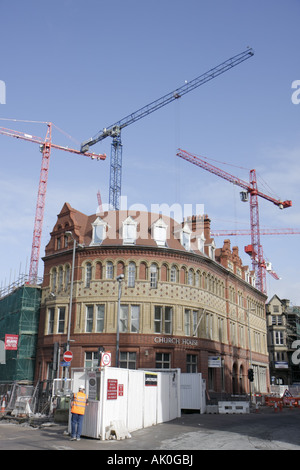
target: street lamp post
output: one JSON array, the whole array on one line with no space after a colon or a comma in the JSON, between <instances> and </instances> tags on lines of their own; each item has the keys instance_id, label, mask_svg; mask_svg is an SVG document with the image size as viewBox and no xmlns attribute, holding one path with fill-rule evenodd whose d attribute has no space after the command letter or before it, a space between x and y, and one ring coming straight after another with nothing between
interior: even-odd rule
<instances>
[{"instance_id":1,"label":"street lamp post","mask_svg":"<svg viewBox=\"0 0 300 470\"><path fill-rule=\"evenodd\" d=\"M248 322L248 329L249 355L249 367L248 371L249 385L249 394L250 406L251 408L252 400L252 382L249 376L249 369L253 371L252 358L251 337L250 326L250 312L251 311L247 310Z\"/></svg>"},{"instance_id":2,"label":"street lamp post","mask_svg":"<svg viewBox=\"0 0 300 470\"><path fill-rule=\"evenodd\" d=\"M118 282L118 296L117 315L117 326L116 345L116 367L119 367L119 332L120 312L120 305L122 289L122 282L124 278L124 274L121 274L117 276L116 279Z\"/></svg>"},{"instance_id":3,"label":"street lamp post","mask_svg":"<svg viewBox=\"0 0 300 470\"><path fill-rule=\"evenodd\" d=\"M66 234L66 235L71 237L73 241L73 249L72 260L71 277L70 294L69 311L68 320L67 341L67 350L69 350L70 344L70 336L71 322L72 302L73 294L74 274L75 257L76 247L76 240L75 240L71 231L68 231L64 233Z\"/></svg>"},{"instance_id":4,"label":"street lamp post","mask_svg":"<svg viewBox=\"0 0 300 470\"><path fill-rule=\"evenodd\" d=\"M69 310L68 319L67 340L67 350L70 350L70 336L71 326L72 306L73 292L74 278L75 258L76 249L77 245L76 239L73 236L73 235L71 231L66 231L65 234L66 235L71 237L73 241L72 265L71 272L71 278L70 293ZM69 371L67 366L66 371L66 377L67 379L69 375ZM80 245L78 244L78 246L82 246Z\"/></svg>"}]
</instances>

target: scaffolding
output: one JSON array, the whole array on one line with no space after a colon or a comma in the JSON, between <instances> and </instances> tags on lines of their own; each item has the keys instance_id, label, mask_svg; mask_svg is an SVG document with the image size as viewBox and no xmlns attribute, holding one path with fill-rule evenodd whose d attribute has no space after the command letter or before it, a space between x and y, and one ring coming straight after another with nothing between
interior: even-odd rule
<instances>
[{"instance_id":1,"label":"scaffolding","mask_svg":"<svg viewBox=\"0 0 300 470\"><path fill-rule=\"evenodd\" d=\"M24 284L9 290L9 293L0 299L0 341L5 341L5 334L19 335L18 350L6 350L5 364L0 364L0 382L22 382L31 383L34 379L36 348L38 332L41 292L41 287Z\"/></svg>"},{"instance_id":2,"label":"scaffolding","mask_svg":"<svg viewBox=\"0 0 300 470\"><path fill-rule=\"evenodd\" d=\"M16 289L25 285L29 285L29 275L25 274L19 274L18 278L13 282L11 282L7 285L3 286L1 283L0 292L0 299L15 291ZM34 287L38 287L42 285L43 278L38 277L40 278L37 278ZM30 283L31 287L33 285L31 281Z\"/></svg>"}]
</instances>

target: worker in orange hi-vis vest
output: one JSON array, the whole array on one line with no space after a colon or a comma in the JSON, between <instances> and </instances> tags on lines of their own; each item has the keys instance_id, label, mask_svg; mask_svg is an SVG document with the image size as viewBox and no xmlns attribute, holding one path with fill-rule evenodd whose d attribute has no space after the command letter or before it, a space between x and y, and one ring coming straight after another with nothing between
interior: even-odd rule
<instances>
[{"instance_id":1,"label":"worker in orange hi-vis vest","mask_svg":"<svg viewBox=\"0 0 300 470\"><path fill-rule=\"evenodd\" d=\"M71 403L71 440L75 440L79 441L81 436L83 420L86 408L88 404L88 397L85 393L84 394L85 390L84 386L80 386L78 393L74 394Z\"/></svg>"}]
</instances>

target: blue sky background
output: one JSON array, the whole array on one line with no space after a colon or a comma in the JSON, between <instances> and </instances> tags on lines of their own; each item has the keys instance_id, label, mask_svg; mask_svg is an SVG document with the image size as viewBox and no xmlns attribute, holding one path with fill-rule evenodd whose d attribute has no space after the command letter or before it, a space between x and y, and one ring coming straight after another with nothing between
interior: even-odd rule
<instances>
[{"instance_id":1,"label":"blue sky background","mask_svg":"<svg viewBox=\"0 0 300 470\"><path fill-rule=\"evenodd\" d=\"M151 0L116 0L112 2L97 0L54 0L50 2L42 0L0 0L0 42L1 46L0 79L6 84L6 104L0 104L0 118L33 121L51 121L74 139L54 129L52 142L80 149L80 143L134 111L191 80L250 46L256 51L254 57L122 131L123 153L122 194L127 196L128 207L139 202L151 210L151 204L204 204L204 210L212 219L212 230L250 228L250 205L240 202L240 188L176 157L178 148L216 160L215 165L249 182L249 169L256 168L259 190L275 197L292 200L294 207L281 211L268 201L260 199L260 226L268 228L300 228L299 190L300 150L300 105L292 103L292 82L300 79L299 56L299 29L300 5L298 0L264 0L248 2L239 0ZM7 283L29 267L41 158L38 145L0 135L0 285ZM101 191L103 203L108 202L110 153L111 138L92 147L91 151L108 154L107 161L99 162L53 149L51 155L41 254L64 202L87 214L95 214L97 207L97 190ZM293 304L300 305L299 252L299 235L277 235L261 237L265 256L282 280L278 281L267 275L268 294L290 299ZM47 125L0 120L0 126L30 133L45 138ZM250 260L244 252L244 246L250 243L250 236L231 237L232 246L238 245L244 264L250 264ZM219 236L215 240L218 247L224 243Z\"/></svg>"}]
</instances>

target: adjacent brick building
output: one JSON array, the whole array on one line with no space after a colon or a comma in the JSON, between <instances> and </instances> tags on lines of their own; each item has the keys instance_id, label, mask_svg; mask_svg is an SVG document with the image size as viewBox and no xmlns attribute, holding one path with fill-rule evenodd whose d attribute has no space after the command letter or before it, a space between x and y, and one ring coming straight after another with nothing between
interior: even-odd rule
<instances>
[{"instance_id":1,"label":"adjacent brick building","mask_svg":"<svg viewBox=\"0 0 300 470\"><path fill-rule=\"evenodd\" d=\"M300 338L300 307L290 305L289 299L281 299L276 295L273 296L266 305L266 313L268 337L269 364L270 370L270 380L272 385L284 385L288 386L297 384L300 385L300 379L299 362L294 363L293 358L294 354L298 347L298 343Z\"/></svg>"},{"instance_id":2,"label":"adjacent brick building","mask_svg":"<svg viewBox=\"0 0 300 470\"><path fill-rule=\"evenodd\" d=\"M180 368L184 372L201 372L206 380L208 391L242 393L250 389L247 375L250 358L249 337L251 346L255 391L267 392L269 382L265 311L266 296L255 288L255 280L248 267L243 266L236 247L231 248L229 239L225 241L223 248L217 249L210 235L210 221L208 217L192 217L179 224L171 217L147 212L113 211L87 216L65 203L58 217L45 252L40 324L36 365L36 378L44 379L51 376L54 343L59 343L62 350L67 337L73 243L65 231L71 231L78 244L74 267L74 282L71 323L71 349L73 353L72 367L96 367L98 362L98 348L102 347L112 353L112 365L116 364L116 343L118 300L118 274L124 274L120 312L120 366L132 368Z\"/></svg>"}]
</instances>

